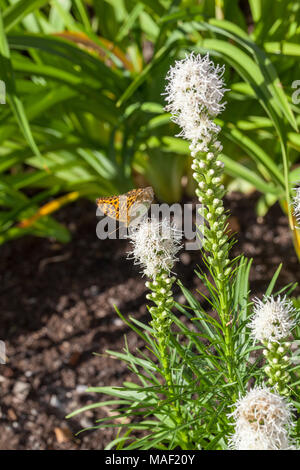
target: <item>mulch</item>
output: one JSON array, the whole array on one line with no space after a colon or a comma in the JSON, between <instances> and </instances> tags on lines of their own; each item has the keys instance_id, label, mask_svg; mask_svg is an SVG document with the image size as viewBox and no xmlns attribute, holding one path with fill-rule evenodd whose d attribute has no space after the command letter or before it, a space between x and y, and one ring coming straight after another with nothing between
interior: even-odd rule
<instances>
[{"instance_id":1,"label":"mulch","mask_svg":"<svg viewBox=\"0 0 300 470\"><path fill-rule=\"evenodd\" d=\"M102 399L100 395L84 392L88 386L120 385L124 380L132 380L131 374L124 364L104 353L108 349L122 351L125 334L131 351L143 347L142 340L125 326L115 312L114 305L118 307L124 316L132 315L144 322L148 321L145 281L132 261L125 258L129 243L125 240L98 240L95 231L97 222L94 205L85 200L63 209L56 218L68 226L72 233L72 241L64 246L52 240L29 237L8 243L1 247L0 304L0 339L6 343L7 364L0 366L0 449L102 449L114 437L114 431L109 429L83 432L75 436L78 431L94 424L96 419L109 415L109 408L97 409L83 413L69 420L64 419L66 415L79 407ZM236 232L237 241L232 251L233 257L242 252L253 259L251 278L252 297L261 297L279 263L284 263L278 282L278 288L300 278L300 266L295 255L286 217L276 203L264 218L257 218L255 212L258 194L254 193L247 196L237 193L230 193L226 199L226 206L231 210L230 228ZM200 261L199 251L182 252L177 267L178 277L193 291L203 288L193 270ZM177 301L185 302L180 292L176 289L175 294Z\"/></svg>"}]
</instances>

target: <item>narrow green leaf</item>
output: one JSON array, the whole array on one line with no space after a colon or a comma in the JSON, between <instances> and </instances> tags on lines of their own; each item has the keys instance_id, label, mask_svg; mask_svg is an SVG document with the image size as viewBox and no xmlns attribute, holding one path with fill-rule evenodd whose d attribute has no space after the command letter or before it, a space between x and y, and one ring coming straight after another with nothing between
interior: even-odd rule
<instances>
[{"instance_id":1,"label":"narrow green leaf","mask_svg":"<svg viewBox=\"0 0 300 470\"><path fill-rule=\"evenodd\" d=\"M33 137L26 115L23 105L21 101L18 97L16 93L16 89L13 69L12 68L10 56L10 52L7 41L3 26L3 20L1 10L0 11L0 64L1 70L3 75L2 76L6 85L7 92L11 106L21 130L23 133L28 143L36 156L41 157L40 153Z\"/></svg>"},{"instance_id":2,"label":"narrow green leaf","mask_svg":"<svg viewBox=\"0 0 300 470\"><path fill-rule=\"evenodd\" d=\"M6 33L7 32L18 23L25 17L34 10L39 8L48 3L46 0L20 0L8 7L3 13L3 21Z\"/></svg>"}]
</instances>

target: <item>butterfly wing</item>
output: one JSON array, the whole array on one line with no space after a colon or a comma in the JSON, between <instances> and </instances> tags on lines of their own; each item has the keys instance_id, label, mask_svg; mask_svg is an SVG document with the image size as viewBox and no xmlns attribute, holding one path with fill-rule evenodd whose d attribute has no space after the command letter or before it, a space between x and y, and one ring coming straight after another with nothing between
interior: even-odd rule
<instances>
[{"instance_id":1,"label":"butterfly wing","mask_svg":"<svg viewBox=\"0 0 300 470\"><path fill-rule=\"evenodd\" d=\"M143 188L139 189L134 200L130 205L128 209L129 214L128 219L129 219L129 223L133 220L143 216L149 209L154 198L154 192L151 186L146 188Z\"/></svg>"},{"instance_id":2,"label":"butterfly wing","mask_svg":"<svg viewBox=\"0 0 300 470\"><path fill-rule=\"evenodd\" d=\"M138 217L147 212L154 197L154 193L152 187L145 188L140 188L131 190L123 195L100 198L96 200L97 205L104 214L121 222L128 226L133 219Z\"/></svg>"},{"instance_id":3,"label":"butterfly wing","mask_svg":"<svg viewBox=\"0 0 300 470\"><path fill-rule=\"evenodd\" d=\"M118 196L114 196L112 197L102 198L98 198L96 201L97 205L103 214L118 220L119 216L119 201Z\"/></svg>"}]
</instances>

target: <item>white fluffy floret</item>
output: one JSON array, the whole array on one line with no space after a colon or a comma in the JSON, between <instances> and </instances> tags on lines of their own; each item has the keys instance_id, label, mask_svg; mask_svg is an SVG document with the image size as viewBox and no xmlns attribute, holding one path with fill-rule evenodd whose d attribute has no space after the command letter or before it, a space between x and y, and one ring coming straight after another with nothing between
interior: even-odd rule
<instances>
[{"instance_id":1,"label":"white fluffy floret","mask_svg":"<svg viewBox=\"0 0 300 470\"><path fill-rule=\"evenodd\" d=\"M254 301L254 312L251 321L249 325L251 329L253 338L263 343L268 342L278 342L288 337L295 325L295 322L293 318L295 311L292 302L285 297L281 298L279 297L275 300L273 296L269 296L263 301L256 299Z\"/></svg>"},{"instance_id":2,"label":"white fluffy floret","mask_svg":"<svg viewBox=\"0 0 300 470\"><path fill-rule=\"evenodd\" d=\"M295 187L296 193L296 194L293 199L294 214L296 218L298 223L300 224L300 186L296 188Z\"/></svg>"},{"instance_id":3,"label":"white fluffy floret","mask_svg":"<svg viewBox=\"0 0 300 470\"><path fill-rule=\"evenodd\" d=\"M236 402L234 412L228 416L234 418L235 433L230 437L229 443L230 447L236 450L290 450L295 449L289 437L290 430L293 425L293 417L291 405L281 396L272 392L266 387L255 387L247 393L245 397L241 398Z\"/></svg>"},{"instance_id":4,"label":"white fluffy floret","mask_svg":"<svg viewBox=\"0 0 300 470\"><path fill-rule=\"evenodd\" d=\"M155 219L146 219L131 232L129 236L133 245L133 250L128 253L135 260L135 264L141 264L144 274L150 278L154 278L163 271L170 273L177 259L176 256L181 247L180 241L182 237L182 233L169 223L166 219L161 222Z\"/></svg>"},{"instance_id":5,"label":"white fluffy floret","mask_svg":"<svg viewBox=\"0 0 300 470\"><path fill-rule=\"evenodd\" d=\"M216 135L221 129L211 120L224 110L225 104L221 102L225 91L223 78L224 68L214 64L210 59L208 54L203 57L192 53L183 60L175 62L175 66L170 68L166 78L168 82L165 93L168 104L165 109L172 114L173 121L177 123L182 129L180 135L194 143L201 141L205 144L209 143L213 135Z\"/></svg>"}]
</instances>

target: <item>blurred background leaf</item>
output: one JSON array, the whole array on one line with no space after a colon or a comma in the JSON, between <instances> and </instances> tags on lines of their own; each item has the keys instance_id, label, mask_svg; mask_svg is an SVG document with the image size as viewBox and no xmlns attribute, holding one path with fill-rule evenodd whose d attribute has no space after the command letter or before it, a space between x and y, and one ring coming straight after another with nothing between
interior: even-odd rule
<instances>
[{"instance_id":1,"label":"blurred background leaf","mask_svg":"<svg viewBox=\"0 0 300 470\"><path fill-rule=\"evenodd\" d=\"M170 64L190 51L203 54L209 52L214 60L226 66L225 80L231 88L226 97L228 103L219 123L223 126L223 154L229 187L247 191L257 190L262 193L257 206L258 215L265 215L271 205L279 200L284 211L290 214L290 202L295 184L300 180L299 159L299 107L292 103L292 83L299 78L299 24L300 6L297 2L278 0L223 1L205 0L196 5L194 1L148 0L143 1L123 0L0 0L0 79L6 83L7 104L0 106L0 243L27 234L56 238L64 243L70 239L67 229L54 220L55 212L64 205L84 197L94 201L96 197L123 193L137 186L152 185L159 200L171 203L193 194L193 186L189 172L189 154L188 143L172 136L179 132L164 111L165 76Z\"/></svg>"}]
</instances>

